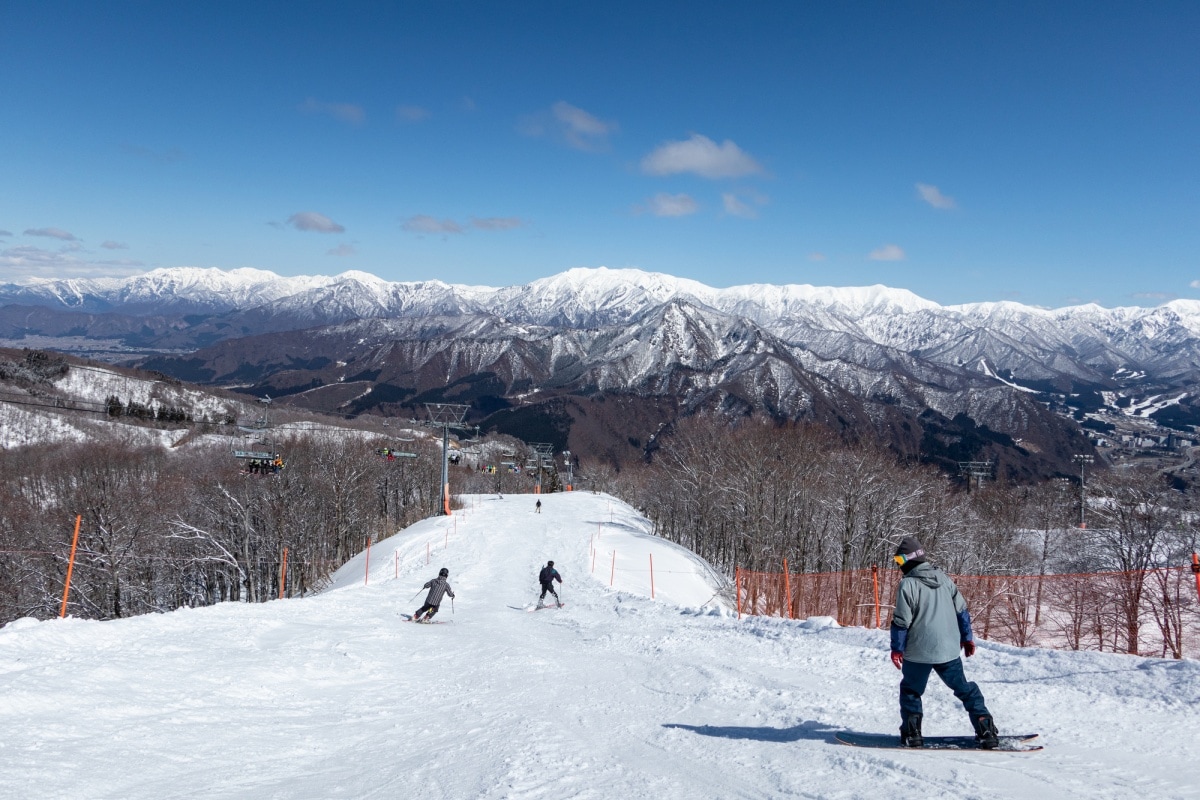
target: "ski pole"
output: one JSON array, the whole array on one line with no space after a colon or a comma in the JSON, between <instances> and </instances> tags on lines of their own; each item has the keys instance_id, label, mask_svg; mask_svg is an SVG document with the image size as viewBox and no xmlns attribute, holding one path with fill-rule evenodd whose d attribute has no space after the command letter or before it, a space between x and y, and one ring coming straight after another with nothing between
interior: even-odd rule
<instances>
[{"instance_id":1,"label":"ski pole","mask_svg":"<svg viewBox=\"0 0 1200 800\"><path fill-rule=\"evenodd\" d=\"M425 589L421 588L423 589L420 589L414 594L410 600L415 600L415 598Z\"/></svg>"},{"instance_id":2,"label":"ski pole","mask_svg":"<svg viewBox=\"0 0 1200 800\"><path fill-rule=\"evenodd\" d=\"M452 611L452 615L453 615L455 611L454 603L454 599L453 595L451 599Z\"/></svg>"}]
</instances>

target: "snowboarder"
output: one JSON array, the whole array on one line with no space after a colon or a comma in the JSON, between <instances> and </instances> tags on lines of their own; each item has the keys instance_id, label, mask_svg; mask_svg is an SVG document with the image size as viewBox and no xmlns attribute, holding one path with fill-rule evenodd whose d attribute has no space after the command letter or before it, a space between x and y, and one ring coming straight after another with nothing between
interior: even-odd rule
<instances>
[{"instance_id":1,"label":"snowboarder","mask_svg":"<svg viewBox=\"0 0 1200 800\"><path fill-rule=\"evenodd\" d=\"M452 598L456 597L447 580L449 573L448 569L444 567L439 570L438 577L424 584L423 588L430 589L423 606L414 613L411 621L418 622L428 622L438 611L444 595L448 594Z\"/></svg>"},{"instance_id":2,"label":"snowboarder","mask_svg":"<svg viewBox=\"0 0 1200 800\"><path fill-rule=\"evenodd\" d=\"M553 586L553 581L557 580L561 585L562 581L560 574L554 567L554 562L550 559L545 567L541 569L538 577L541 587L541 594L538 603L538 608L544 607L544 600L548 592L554 596L557 606L561 608L562 603L558 595Z\"/></svg>"},{"instance_id":3,"label":"snowboarder","mask_svg":"<svg viewBox=\"0 0 1200 800\"><path fill-rule=\"evenodd\" d=\"M935 672L963 704L974 727L976 741L981 748L992 749L998 745L998 733L979 686L966 680L959 648L969 658L975 653L975 646L969 611L954 582L944 573L927 562L925 550L915 536L906 536L897 548L894 559L904 573L899 585L890 630L892 663L903 673L900 685L901 741L907 747L922 747L924 743L921 731L922 711L922 696L931 673Z\"/></svg>"},{"instance_id":4,"label":"snowboarder","mask_svg":"<svg viewBox=\"0 0 1200 800\"><path fill-rule=\"evenodd\" d=\"M540 500L539 498L536 502L535 507L535 513L539 513L540 515L542 505Z\"/></svg>"}]
</instances>

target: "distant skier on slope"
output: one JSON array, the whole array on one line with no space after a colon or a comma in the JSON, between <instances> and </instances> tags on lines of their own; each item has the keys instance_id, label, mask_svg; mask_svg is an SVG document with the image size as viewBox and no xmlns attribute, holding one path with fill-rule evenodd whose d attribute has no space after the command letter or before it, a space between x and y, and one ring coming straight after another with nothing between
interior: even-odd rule
<instances>
[{"instance_id":1,"label":"distant skier on slope","mask_svg":"<svg viewBox=\"0 0 1200 800\"><path fill-rule=\"evenodd\" d=\"M444 567L439 570L438 577L424 584L423 588L430 590L422 607L416 611L412 618L414 622L429 621L438 611L444 595L448 594L452 598L456 597L447 580L449 573L448 569Z\"/></svg>"},{"instance_id":2,"label":"distant skier on slope","mask_svg":"<svg viewBox=\"0 0 1200 800\"><path fill-rule=\"evenodd\" d=\"M535 513L541 513L542 504L540 499L539 498L536 502L535 507Z\"/></svg>"},{"instance_id":3,"label":"distant skier on slope","mask_svg":"<svg viewBox=\"0 0 1200 800\"><path fill-rule=\"evenodd\" d=\"M969 611L954 582L944 573L926 562L924 549L916 537L906 536L893 557L904 573L899 585L891 625L891 661L903 674L900 685L901 741L907 747L921 747L925 744L921 733L922 697L931 673L935 672L963 704L969 714L980 748L991 749L998 745L998 733L979 686L966 680L958 648L969 658L975 651Z\"/></svg>"},{"instance_id":4,"label":"distant skier on slope","mask_svg":"<svg viewBox=\"0 0 1200 800\"><path fill-rule=\"evenodd\" d=\"M554 596L557 606L561 607L562 603L558 595L553 586L553 581L558 581L561 585L562 581L560 574L554 567L554 563L551 559L539 573L538 579L541 586L541 594L538 603L538 608L544 607L544 602L547 592Z\"/></svg>"}]
</instances>

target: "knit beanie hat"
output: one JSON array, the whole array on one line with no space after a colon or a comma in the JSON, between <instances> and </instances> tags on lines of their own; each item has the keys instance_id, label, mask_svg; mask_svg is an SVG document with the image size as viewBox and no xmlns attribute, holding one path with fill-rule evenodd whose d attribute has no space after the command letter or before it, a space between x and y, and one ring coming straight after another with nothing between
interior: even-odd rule
<instances>
[{"instance_id":1,"label":"knit beanie hat","mask_svg":"<svg viewBox=\"0 0 1200 800\"><path fill-rule=\"evenodd\" d=\"M903 567L925 562L925 552L923 547L917 538L913 536L907 536L902 539L895 553L896 561Z\"/></svg>"}]
</instances>

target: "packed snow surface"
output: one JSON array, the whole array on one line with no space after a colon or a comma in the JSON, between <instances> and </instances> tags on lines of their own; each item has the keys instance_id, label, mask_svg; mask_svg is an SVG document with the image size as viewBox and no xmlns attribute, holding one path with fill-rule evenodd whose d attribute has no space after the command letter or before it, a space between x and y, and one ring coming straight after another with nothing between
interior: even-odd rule
<instances>
[{"instance_id":1,"label":"packed snow surface","mask_svg":"<svg viewBox=\"0 0 1200 800\"><path fill-rule=\"evenodd\" d=\"M540 515L530 495L468 497L455 516L429 519L371 547L368 582L366 553L349 562L321 595L254 605L232 603L110 622L18 619L0 631L0 798L56 798L702 798L1200 798L1200 668L1196 662L1015 648L984 643L967 665L968 677L980 682L1002 733L1040 733L1045 750L1033 754L871 750L835 744L836 731L895 732L898 674L888 661L885 631L839 628L829 620L738 619L720 598L720 580L695 556L649 535L647 520L606 494L570 493L543 496ZM970 733L968 720L949 692L934 679L926 695L926 735ZM403 622L425 597L421 586L446 565L457 599L443 603L437 626ZM562 573L565 608L526 612L536 599L538 569L549 558Z\"/></svg>"}]
</instances>

